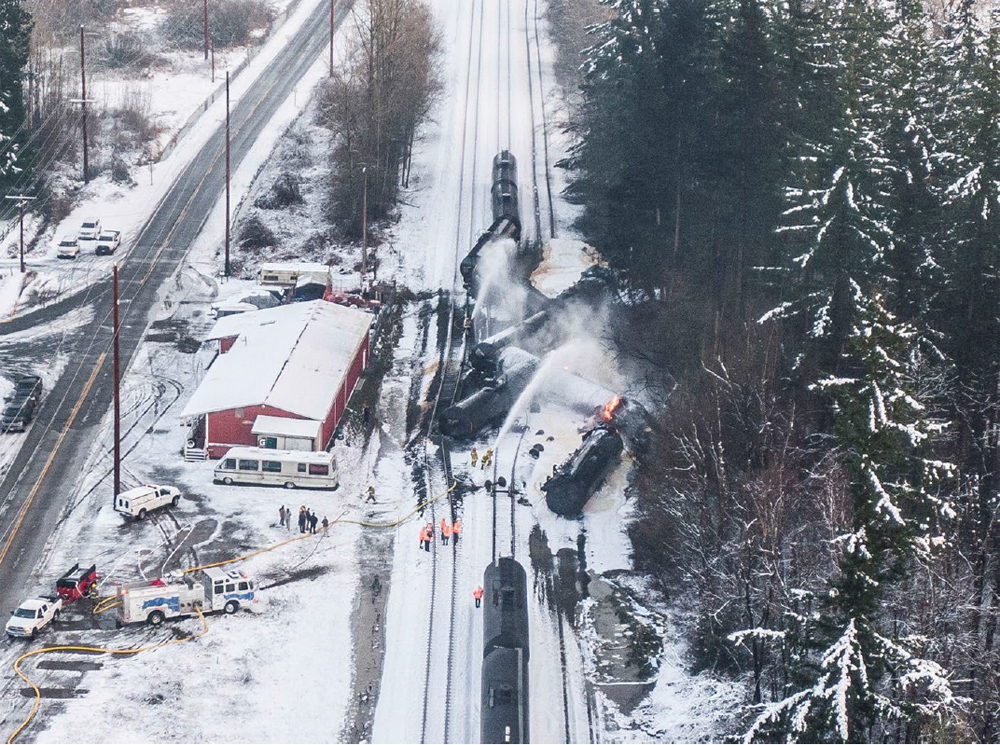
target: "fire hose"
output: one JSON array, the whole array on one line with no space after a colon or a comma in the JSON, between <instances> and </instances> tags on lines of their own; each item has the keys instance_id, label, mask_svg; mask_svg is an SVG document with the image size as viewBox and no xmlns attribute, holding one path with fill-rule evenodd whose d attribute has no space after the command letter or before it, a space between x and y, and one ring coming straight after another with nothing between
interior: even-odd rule
<instances>
[{"instance_id":1,"label":"fire hose","mask_svg":"<svg viewBox=\"0 0 1000 745\"><path fill-rule=\"evenodd\" d=\"M31 657L41 654L59 652L73 652L102 653L116 655L135 654L197 639L206 634L208 630L208 625L200 609L195 607L197 614L202 623L202 629L197 633L187 637L170 639L162 642L137 648L115 649L99 647L70 645L47 647L22 654L15 662L13 666L14 670L21 679L31 687L34 693L34 699L31 709L25 718L6 741L9 745L18 736L34 717L40 705L41 697L41 692L39 688L20 668L21 662Z\"/></svg>"}]
</instances>

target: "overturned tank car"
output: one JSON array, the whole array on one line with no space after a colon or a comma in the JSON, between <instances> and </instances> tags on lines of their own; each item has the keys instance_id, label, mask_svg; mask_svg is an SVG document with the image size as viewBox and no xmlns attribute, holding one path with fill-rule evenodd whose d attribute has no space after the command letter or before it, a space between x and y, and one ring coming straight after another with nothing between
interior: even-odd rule
<instances>
[{"instance_id":1,"label":"overturned tank car","mask_svg":"<svg viewBox=\"0 0 1000 745\"><path fill-rule=\"evenodd\" d=\"M618 462L623 449L623 442L619 433L609 426L598 426L585 434L581 445L561 467L557 467L554 473L541 487L546 496L546 503L553 512L564 517L573 518L579 517L585 504Z\"/></svg>"}]
</instances>

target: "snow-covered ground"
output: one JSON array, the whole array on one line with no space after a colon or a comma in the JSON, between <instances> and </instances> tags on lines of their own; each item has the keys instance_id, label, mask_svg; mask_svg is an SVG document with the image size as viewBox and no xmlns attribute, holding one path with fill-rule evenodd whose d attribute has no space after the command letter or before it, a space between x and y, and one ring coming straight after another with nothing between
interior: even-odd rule
<instances>
[{"instance_id":1,"label":"snow-covered ground","mask_svg":"<svg viewBox=\"0 0 1000 745\"><path fill-rule=\"evenodd\" d=\"M499 555L514 555L529 572L531 736L535 742L711 740L721 738L720 723L733 704L734 688L685 671L684 643L669 609L635 601L645 593L627 580L632 561L625 526L632 513L625 494L634 463L627 457L590 500L580 521L568 521L549 512L539 486L576 447L594 417L537 387L537 409L526 396L501 430L474 443L479 451L495 448L495 473L472 467L465 449L453 452L454 475L461 484L457 511L464 527L459 545L443 546L436 535L432 553L418 548L418 526L446 515L444 499L411 517L414 506L445 489L436 447L408 422L410 405L431 398L442 325L435 322L433 301L414 301L406 309L392 367L383 381L370 440L354 434L336 447L342 482L340 491L308 493L211 484L212 463L185 463L180 456L186 434L177 417L210 363L211 351L183 352L210 329L209 303L252 285L252 281L218 279L223 207L217 204L126 377L125 483L176 483L186 494L180 508L145 524L126 523L110 509L110 422L105 420L80 471L85 474L36 571L38 589L46 589L65 568L79 560L97 561L107 595L113 583L255 551L289 535L277 526L277 507L304 503L337 523L325 534L256 556L236 566L259 579L263 588L252 611L208 620L209 632L199 639L130 657L96 657L87 669L43 669L36 658L25 667L46 689L71 692L58 703L45 699L27 738L45 741L335 741L349 737L354 671L372 651L358 646L355 620L369 597L370 562L389 576L385 619L376 619L373 638L385 637L385 658L370 740L392 742L479 741L482 616L471 598L494 554L494 528ZM532 0L429 0L443 36L442 95L416 152L411 186L379 272L415 290L461 290L456 266L490 221L490 160L506 146L518 157L523 214L532 215L537 197L544 220L524 219L527 239L556 240L547 258L550 276L563 284L593 261L568 230L575 212L561 198L562 172L544 168L544 147L554 164L567 145L555 124L561 114L543 8ZM115 632L109 617L95 622L76 610L44 641L130 647L199 631L197 620ZM246 194L280 134L305 104L324 67L320 59L232 179L237 200ZM642 625L663 640L646 675L618 681L609 658ZM578 355L574 347L546 367L562 375L583 357L588 375L612 391L628 386L612 350ZM215 124L208 115L153 173L160 190L180 168L166 166L201 143ZM12 694L22 683L8 678L0 714L10 730L26 715L31 702ZM639 627L621 629L606 619L610 601L632 603ZM512 480L521 501L491 500L483 483L500 474ZM593 578L591 594L567 586L561 578L564 561ZM612 690L620 684L637 690L633 706L622 706ZM366 483L375 484L379 504L365 508L360 497ZM0 666L12 664L20 644L0 650ZM365 553L377 534L385 552L372 558ZM541 104L548 116L548 142L541 138ZM317 0L302 0L288 27ZM106 202L83 204L78 217ZM384 523L390 527L362 528L357 522ZM98 190L105 200L113 192L107 183ZM547 220L550 187L554 216Z\"/></svg>"},{"instance_id":2,"label":"snow-covered ground","mask_svg":"<svg viewBox=\"0 0 1000 745\"><path fill-rule=\"evenodd\" d=\"M217 52L215 84L211 82L210 70L185 57L176 63L186 70L176 75L174 70L154 73L150 79L140 81L107 75L91 82L96 94L106 96L106 105L129 95L150 98L150 112L161 131L159 137L168 141L181 134L178 144L165 157L135 173L135 185L114 184L108 173L94 179L77 194L73 211L57 225L36 236L39 225L35 219L26 219L25 241L39 240L35 248L26 255L28 278L19 289L18 256L19 230L13 230L0 241L0 318L7 318L28 306L51 301L69 293L78 292L109 277L115 257L98 257L93 254L93 244L81 243L80 255L73 261L56 259L56 245L63 234L75 235L83 219L93 216L100 218L104 227L123 231L119 255L128 251L142 227L178 175L225 118L224 78L227 64L240 73L231 79L231 100L239 100L322 0L280 0L275 29L263 46L223 55ZM302 109L296 94L288 106L281 108L283 120L270 130L271 142L250 154L267 153L283 127ZM304 90L315 84L323 65L319 62L302 85ZM256 158L257 165L244 178L244 189L262 161L262 156Z\"/></svg>"}]
</instances>

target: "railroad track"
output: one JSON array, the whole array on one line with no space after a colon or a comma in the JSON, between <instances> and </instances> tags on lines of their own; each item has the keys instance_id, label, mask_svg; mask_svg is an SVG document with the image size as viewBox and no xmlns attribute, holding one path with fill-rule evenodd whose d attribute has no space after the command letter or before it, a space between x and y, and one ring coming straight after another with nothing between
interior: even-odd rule
<instances>
[{"instance_id":1,"label":"railroad track","mask_svg":"<svg viewBox=\"0 0 1000 745\"><path fill-rule=\"evenodd\" d=\"M470 27L463 109L465 123L460 140L460 170L458 184L459 199L454 246L453 272L451 292L440 296L446 320L439 328L447 329L439 358L438 380L426 425L423 457L427 494L433 494L448 489L452 482L448 439L437 435L439 463L433 463L429 448L433 442L438 410L453 403L458 389L458 380L465 357L465 334L455 339L456 321L464 321L466 307L462 305L461 318L456 300L461 286L458 268L462 257L473 243L476 229L474 189L478 164L477 139L481 81L481 56L473 57L482 47L485 7L485 0L472 0L470 10ZM421 725L421 742L436 741L435 733L429 733L431 680L435 661L435 637L436 617L445 610L439 600L446 591L447 616L442 615L441 621L447 624L447 640L442 741L448 742L451 734L451 707L455 633L454 627L457 563L453 558L448 575L439 578L438 541L433 539L431 549L431 585ZM450 494L446 503L432 503L429 507L431 522L437 527L442 511L447 521L454 522L457 516L453 499ZM471 185L466 180L466 162L471 157ZM463 218L468 213L468 230L463 230ZM474 124L469 125L470 112L474 113ZM434 484L435 477L440 480L440 484Z\"/></svg>"},{"instance_id":2,"label":"railroad track","mask_svg":"<svg viewBox=\"0 0 1000 745\"><path fill-rule=\"evenodd\" d=\"M541 160L545 190L546 210L548 218L549 238L556 238L556 229L554 203L548 142L548 121L545 106L545 93L540 55L541 47L538 27L539 7L539 0L525 0L524 13L524 25L530 106L529 106L532 134L531 145L533 212L535 231L535 239L540 247L544 242L544 235L542 229L542 206L540 198L539 171L539 160ZM531 60L534 52L534 64ZM538 142L540 135L541 147Z\"/></svg>"}]
</instances>

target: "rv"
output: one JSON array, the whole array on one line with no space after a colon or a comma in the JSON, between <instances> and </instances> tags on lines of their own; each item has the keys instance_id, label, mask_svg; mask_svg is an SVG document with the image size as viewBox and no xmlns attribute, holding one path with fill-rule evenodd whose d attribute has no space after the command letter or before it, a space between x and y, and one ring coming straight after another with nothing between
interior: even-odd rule
<instances>
[{"instance_id":1,"label":"rv","mask_svg":"<svg viewBox=\"0 0 1000 745\"><path fill-rule=\"evenodd\" d=\"M339 485L339 475L334 454L324 451L295 451L248 447L236 447L228 450L214 470L214 482L228 485L239 484L274 485L289 488L306 488L335 490Z\"/></svg>"}]
</instances>

